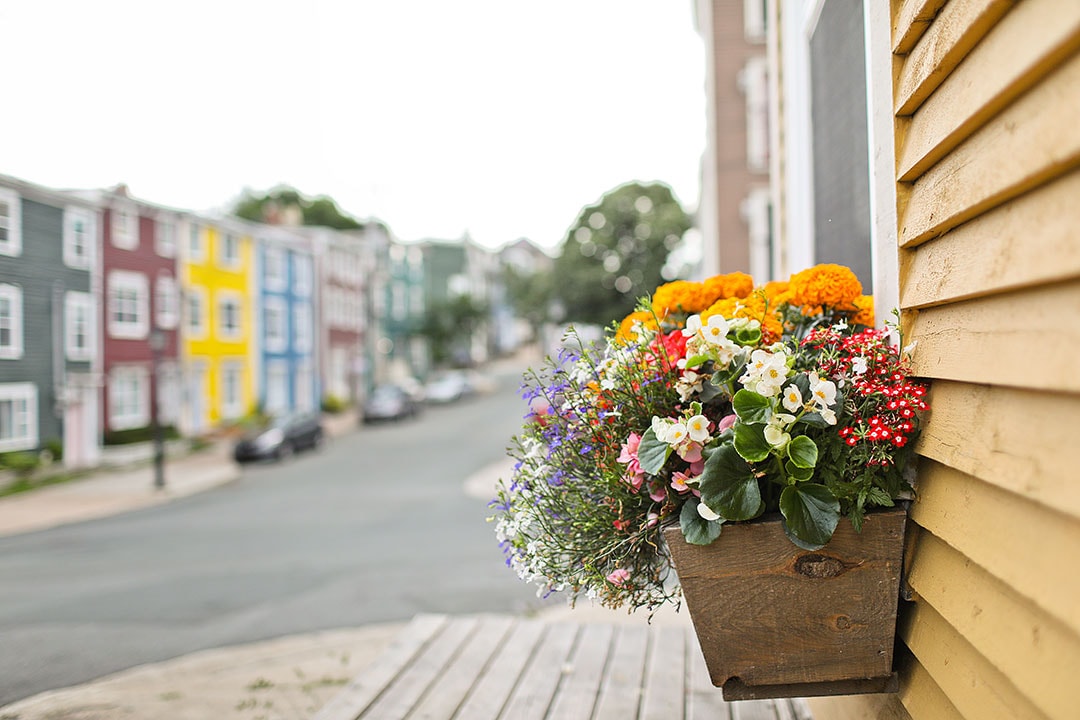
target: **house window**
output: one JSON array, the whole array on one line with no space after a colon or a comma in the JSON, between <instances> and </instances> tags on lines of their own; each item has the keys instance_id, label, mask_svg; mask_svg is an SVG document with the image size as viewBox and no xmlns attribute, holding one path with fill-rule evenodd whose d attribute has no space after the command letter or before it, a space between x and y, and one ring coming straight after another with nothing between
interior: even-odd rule
<instances>
[{"instance_id":1,"label":"house window","mask_svg":"<svg viewBox=\"0 0 1080 720\"><path fill-rule=\"evenodd\" d=\"M203 230L199 224L193 222L189 225L188 234L188 258L191 263L205 263L205 250Z\"/></svg>"},{"instance_id":2,"label":"house window","mask_svg":"<svg viewBox=\"0 0 1080 720\"><path fill-rule=\"evenodd\" d=\"M19 196L13 191L0 188L0 253L11 256L17 256L21 254L21 208Z\"/></svg>"},{"instance_id":3,"label":"house window","mask_svg":"<svg viewBox=\"0 0 1080 720\"><path fill-rule=\"evenodd\" d=\"M191 337L200 339L206 336L206 317L207 311L206 290L201 287L193 287L186 293L186 312L187 330Z\"/></svg>"},{"instance_id":4,"label":"house window","mask_svg":"<svg viewBox=\"0 0 1080 720\"><path fill-rule=\"evenodd\" d=\"M118 430L142 427L148 424L150 418L149 403L148 373L146 367L136 366L117 366L111 371L109 381L109 424L111 429Z\"/></svg>"},{"instance_id":5,"label":"house window","mask_svg":"<svg viewBox=\"0 0 1080 720\"><path fill-rule=\"evenodd\" d=\"M155 225L155 249L158 255L162 257L171 258L175 257L176 251L176 228L172 219L166 218L159 218Z\"/></svg>"},{"instance_id":6,"label":"house window","mask_svg":"<svg viewBox=\"0 0 1080 720\"><path fill-rule=\"evenodd\" d=\"M76 269L89 269L92 264L94 218L90 211L82 208L68 207L64 213L63 248L63 263L69 267Z\"/></svg>"},{"instance_id":7,"label":"house window","mask_svg":"<svg viewBox=\"0 0 1080 720\"><path fill-rule=\"evenodd\" d=\"M299 352L309 352L312 347L312 337L313 333L312 326L311 309L309 305L305 304L296 304L293 309L293 337L294 349Z\"/></svg>"},{"instance_id":8,"label":"house window","mask_svg":"<svg viewBox=\"0 0 1080 720\"><path fill-rule=\"evenodd\" d=\"M296 295L305 297L310 295L312 290L312 265L310 257L299 255L293 255L293 269L294 275L293 290Z\"/></svg>"},{"instance_id":9,"label":"house window","mask_svg":"<svg viewBox=\"0 0 1080 720\"><path fill-rule=\"evenodd\" d=\"M218 298L218 334L221 339L232 340L239 340L242 334L241 323L241 301L239 296L222 292Z\"/></svg>"},{"instance_id":10,"label":"house window","mask_svg":"<svg viewBox=\"0 0 1080 720\"><path fill-rule=\"evenodd\" d=\"M94 319L94 310L93 297L88 293L70 291L65 294L65 356L70 361L83 362L92 361L96 349Z\"/></svg>"},{"instance_id":11,"label":"house window","mask_svg":"<svg viewBox=\"0 0 1080 720\"><path fill-rule=\"evenodd\" d=\"M141 339L146 337L149 329L148 288L148 280L145 274L130 271L114 270L108 275L108 327L110 336L123 339Z\"/></svg>"},{"instance_id":12,"label":"house window","mask_svg":"<svg viewBox=\"0 0 1080 720\"><path fill-rule=\"evenodd\" d=\"M159 275L156 282L155 291L156 319L157 326L164 329L172 329L177 326L179 318L179 293L175 280L170 275Z\"/></svg>"},{"instance_id":13,"label":"house window","mask_svg":"<svg viewBox=\"0 0 1080 720\"><path fill-rule=\"evenodd\" d=\"M219 256L219 264L224 267L235 268L240 265L240 246L239 237L231 232L220 231Z\"/></svg>"},{"instance_id":14,"label":"house window","mask_svg":"<svg viewBox=\"0 0 1080 720\"><path fill-rule=\"evenodd\" d=\"M747 41L753 43L762 43L766 41L767 23L766 0L744 0L744 36Z\"/></svg>"},{"instance_id":15,"label":"house window","mask_svg":"<svg viewBox=\"0 0 1080 720\"><path fill-rule=\"evenodd\" d=\"M303 361L297 367L295 377L295 404L296 410L303 412L309 412L314 410L314 376L312 366L310 361Z\"/></svg>"},{"instance_id":16,"label":"house window","mask_svg":"<svg viewBox=\"0 0 1080 720\"><path fill-rule=\"evenodd\" d=\"M284 290L287 286L286 261L286 255L281 249L275 248L266 248L264 255L264 277L266 290Z\"/></svg>"},{"instance_id":17,"label":"house window","mask_svg":"<svg viewBox=\"0 0 1080 720\"><path fill-rule=\"evenodd\" d=\"M139 218L133 207L122 205L113 208L111 215L111 241L114 246L122 249L133 250L137 248L138 244L137 223Z\"/></svg>"},{"instance_id":18,"label":"house window","mask_svg":"<svg viewBox=\"0 0 1080 720\"><path fill-rule=\"evenodd\" d=\"M277 360L266 363L267 380L265 404L265 410L269 413L274 414L281 413L289 408L289 388L288 363L283 360Z\"/></svg>"},{"instance_id":19,"label":"house window","mask_svg":"<svg viewBox=\"0 0 1080 720\"><path fill-rule=\"evenodd\" d=\"M285 304L281 298L267 297L264 303L264 315L263 319L265 339L265 347L268 352L280 353L285 351L287 340L287 318Z\"/></svg>"},{"instance_id":20,"label":"house window","mask_svg":"<svg viewBox=\"0 0 1080 720\"><path fill-rule=\"evenodd\" d=\"M9 383L0 385L0 451L5 452L33 449L38 446L38 412L37 389L33 383Z\"/></svg>"},{"instance_id":21,"label":"house window","mask_svg":"<svg viewBox=\"0 0 1080 720\"><path fill-rule=\"evenodd\" d=\"M17 359L23 356L23 327L22 290L19 286L7 284L0 284L0 358L9 359Z\"/></svg>"},{"instance_id":22,"label":"house window","mask_svg":"<svg viewBox=\"0 0 1080 720\"><path fill-rule=\"evenodd\" d=\"M243 366L241 362L235 361L224 361L221 365L221 416L226 419L234 419L243 415L242 389L242 378Z\"/></svg>"},{"instance_id":23,"label":"house window","mask_svg":"<svg viewBox=\"0 0 1080 720\"><path fill-rule=\"evenodd\" d=\"M740 83L746 98L746 139L747 165L749 170L762 173L769 172L769 135L767 61L764 57L756 57L748 60L740 74Z\"/></svg>"}]
</instances>

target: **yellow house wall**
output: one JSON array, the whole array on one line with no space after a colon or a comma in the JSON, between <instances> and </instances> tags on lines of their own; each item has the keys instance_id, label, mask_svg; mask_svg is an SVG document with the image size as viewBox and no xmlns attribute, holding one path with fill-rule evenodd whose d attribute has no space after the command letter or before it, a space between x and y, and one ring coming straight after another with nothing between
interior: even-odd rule
<instances>
[{"instance_id":1,"label":"yellow house wall","mask_svg":"<svg viewBox=\"0 0 1080 720\"><path fill-rule=\"evenodd\" d=\"M901 305L908 337L916 342L914 372L933 381L930 419L917 448L921 456L916 500L910 515L907 577L915 599L900 612L898 655L901 689L897 695L813 699L814 717L892 720L1078 718L1080 703L1074 683L1080 659L1080 480L1075 461L1080 413L1080 3L1075 0L892 0L897 198Z\"/></svg>"},{"instance_id":2,"label":"yellow house wall","mask_svg":"<svg viewBox=\"0 0 1080 720\"><path fill-rule=\"evenodd\" d=\"M184 355L188 362L204 361L206 368L202 403L203 421L213 427L222 421L222 363L234 361L242 364L241 394L243 413L251 412L256 402L256 385L254 359L254 317L253 288L255 264L254 243L250 236L234 233L240 237L240 264L234 268L224 267L219 263L219 246L223 233L222 229L212 226L203 226L203 258L194 260L185 258L183 273L186 292L199 287L205 292L206 306L206 323L204 337L196 338L185 332L184 343ZM218 299L225 292L239 297L241 304L241 332L236 340L221 337L219 330L219 316Z\"/></svg>"}]
</instances>

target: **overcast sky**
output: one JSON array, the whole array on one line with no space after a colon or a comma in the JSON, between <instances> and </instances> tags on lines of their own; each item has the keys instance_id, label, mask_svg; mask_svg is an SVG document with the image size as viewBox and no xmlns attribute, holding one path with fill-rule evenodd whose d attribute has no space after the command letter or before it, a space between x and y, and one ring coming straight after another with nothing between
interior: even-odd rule
<instances>
[{"instance_id":1,"label":"overcast sky","mask_svg":"<svg viewBox=\"0 0 1080 720\"><path fill-rule=\"evenodd\" d=\"M694 28L691 0L306 0L188 0L172 3L143 0L0 0L0 61L5 80L0 113L0 172L52 187L108 187L124 181L140 199L197 211L227 206L246 186L261 192L283 182L310 194L329 194L353 215L380 217L403 240L458 237L467 230L481 244L496 247L523 236L549 248L558 244L582 207L629 180L666 181L689 211L696 206L705 129L703 48Z\"/></svg>"}]
</instances>

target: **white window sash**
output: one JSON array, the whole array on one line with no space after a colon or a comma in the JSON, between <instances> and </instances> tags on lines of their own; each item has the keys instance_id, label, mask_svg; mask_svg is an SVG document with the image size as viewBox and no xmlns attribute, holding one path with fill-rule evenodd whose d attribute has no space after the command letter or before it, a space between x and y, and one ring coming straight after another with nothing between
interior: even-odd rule
<instances>
[{"instance_id":1,"label":"white window sash","mask_svg":"<svg viewBox=\"0 0 1080 720\"><path fill-rule=\"evenodd\" d=\"M92 296L87 293L68 291L65 296L65 356L69 361L82 362L87 362L92 360L96 351L95 327ZM80 347L78 340L80 325L82 325L84 344Z\"/></svg>"},{"instance_id":2,"label":"white window sash","mask_svg":"<svg viewBox=\"0 0 1080 720\"><path fill-rule=\"evenodd\" d=\"M8 284L0 284L0 297L7 301L9 311L7 317L0 316L0 327L6 326L10 331L10 341L5 344L0 344L0 359L22 359L24 349L22 288Z\"/></svg>"},{"instance_id":3,"label":"white window sash","mask_svg":"<svg viewBox=\"0 0 1080 720\"><path fill-rule=\"evenodd\" d=\"M0 241L0 254L11 256L21 256L22 248L21 200L19 195L12 190L0 188L0 200L6 204L8 209L7 214L0 217L0 226L6 230L7 234L6 240Z\"/></svg>"},{"instance_id":4,"label":"white window sash","mask_svg":"<svg viewBox=\"0 0 1080 720\"><path fill-rule=\"evenodd\" d=\"M75 269L90 269L93 263L95 223L93 214L85 208L70 206L64 210L63 249L63 261L66 266ZM81 234L77 231L77 226L80 221L83 225L83 230Z\"/></svg>"},{"instance_id":5,"label":"white window sash","mask_svg":"<svg viewBox=\"0 0 1080 720\"><path fill-rule=\"evenodd\" d=\"M4 413L3 404L10 403L10 427L6 429L11 433L6 437L0 436L0 452L7 452L32 449L36 448L39 442L38 425L38 411L37 388L33 383L8 383L0 385L0 414Z\"/></svg>"}]
</instances>

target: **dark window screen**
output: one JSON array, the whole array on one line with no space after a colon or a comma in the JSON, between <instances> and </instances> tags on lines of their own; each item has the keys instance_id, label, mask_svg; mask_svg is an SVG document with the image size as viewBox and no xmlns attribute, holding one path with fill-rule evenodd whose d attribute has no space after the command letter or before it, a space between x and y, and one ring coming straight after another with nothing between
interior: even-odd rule
<instances>
[{"instance_id":1,"label":"dark window screen","mask_svg":"<svg viewBox=\"0 0 1080 720\"><path fill-rule=\"evenodd\" d=\"M867 294L872 293L867 114L863 15L862 0L826 0L810 41L815 231L815 261L821 263L836 263L849 266L858 276Z\"/></svg>"}]
</instances>

